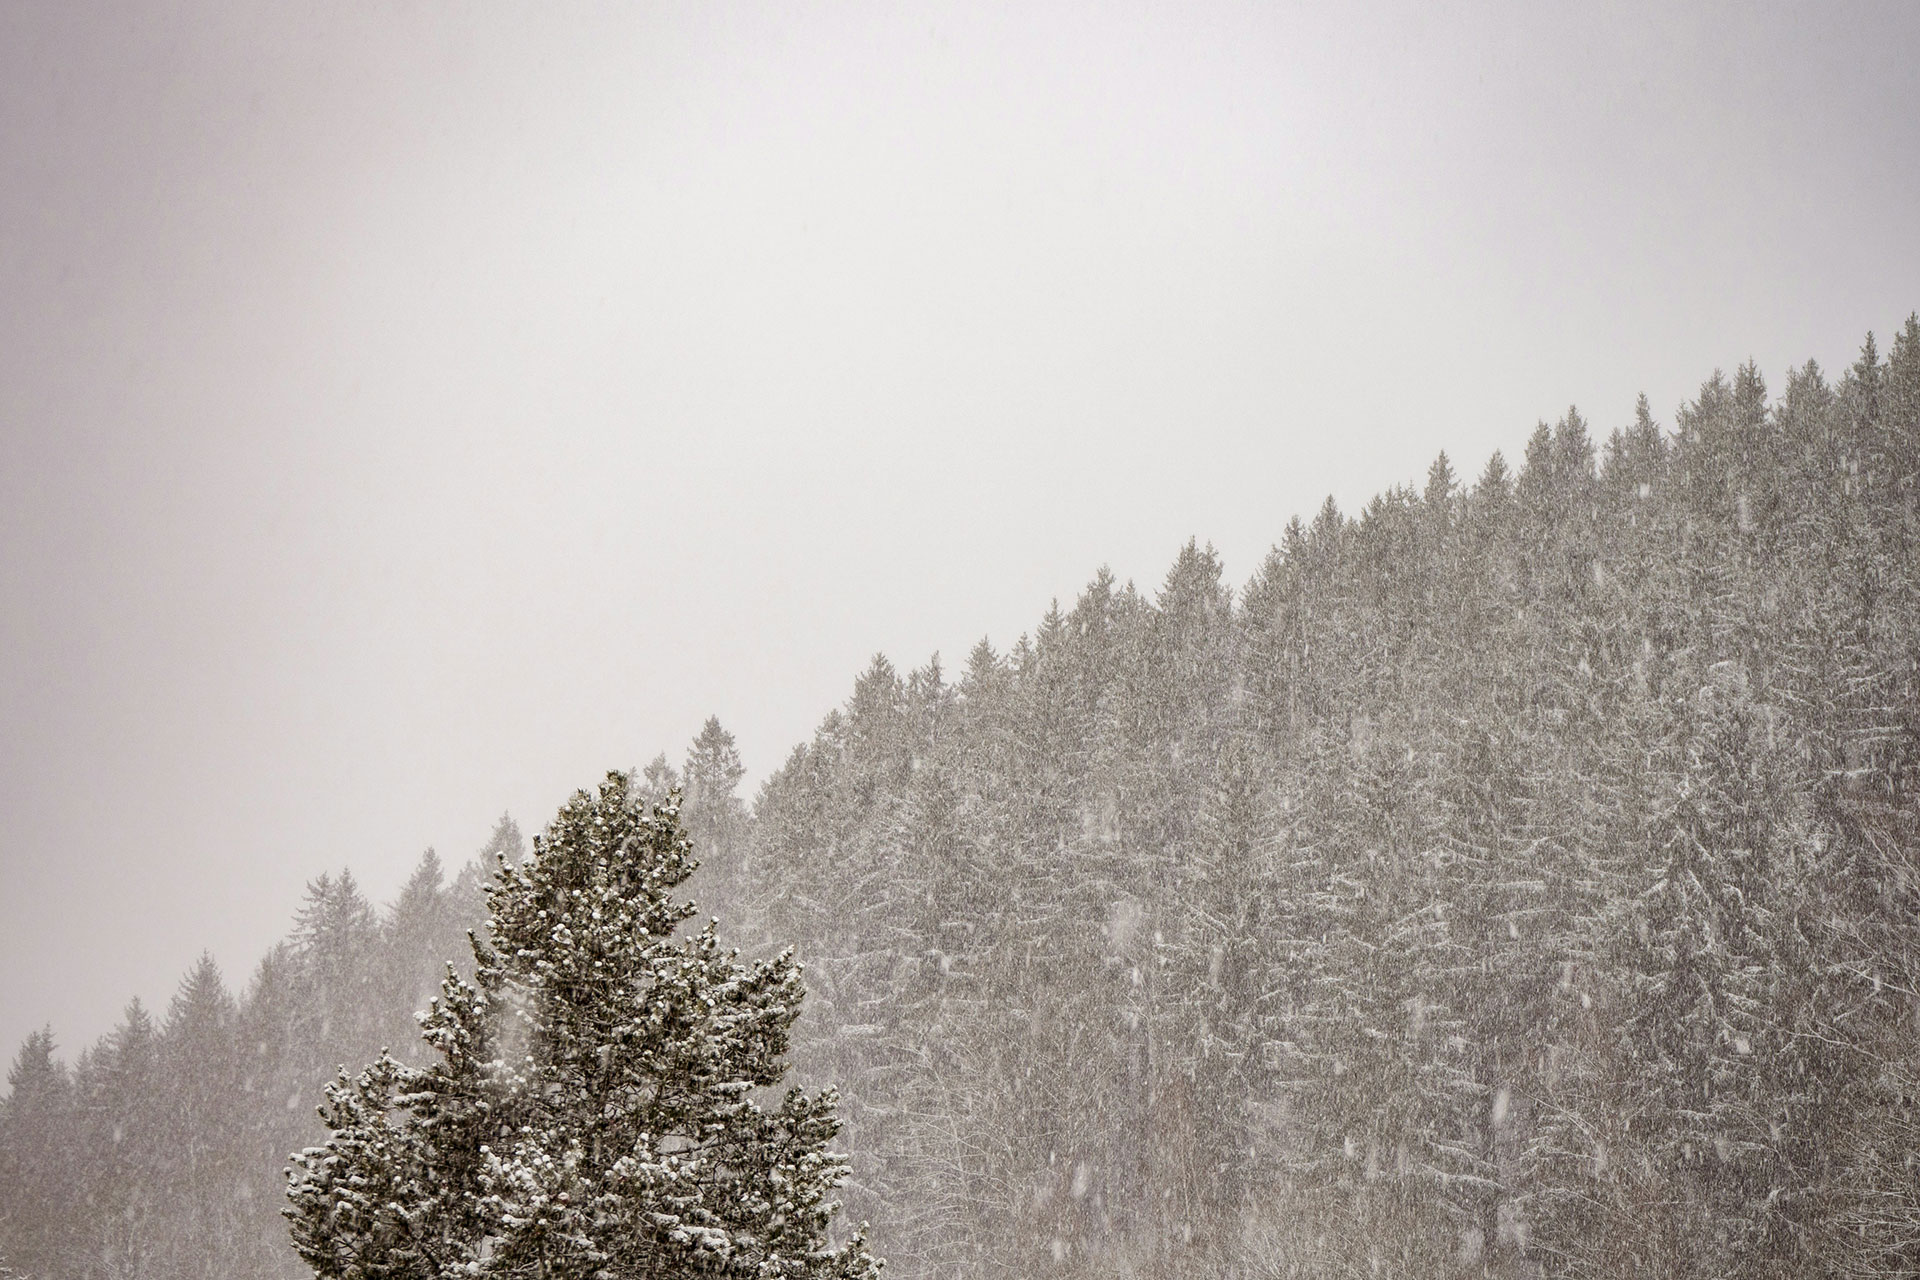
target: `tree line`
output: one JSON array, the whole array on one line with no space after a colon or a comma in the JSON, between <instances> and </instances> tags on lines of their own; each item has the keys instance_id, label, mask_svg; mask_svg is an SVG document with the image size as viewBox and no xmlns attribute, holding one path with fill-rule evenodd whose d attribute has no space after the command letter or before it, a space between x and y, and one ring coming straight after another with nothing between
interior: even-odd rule
<instances>
[{"instance_id":1,"label":"tree line","mask_svg":"<svg viewBox=\"0 0 1920 1280\"><path fill-rule=\"evenodd\" d=\"M1778 1276L1911 1274L1920 1268L1920 859L1914 795L1920 713L1920 323L1910 318L1884 359L1872 341L1836 380L1809 361L1773 396L1753 366L1713 376L1665 429L1646 406L1600 443L1576 410L1534 431L1517 470L1496 455L1470 484L1440 456L1422 484L1292 524L1249 584L1231 593L1212 552L1190 544L1151 596L1104 574L1004 653L977 647L955 681L935 663L905 674L876 659L850 697L767 783L736 876L765 940L799 939L816 999L801 1027L803 1069L846 1090L853 1216L874 1221L876 1247L905 1275L1355 1275Z\"/></svg>"}]
</instances>

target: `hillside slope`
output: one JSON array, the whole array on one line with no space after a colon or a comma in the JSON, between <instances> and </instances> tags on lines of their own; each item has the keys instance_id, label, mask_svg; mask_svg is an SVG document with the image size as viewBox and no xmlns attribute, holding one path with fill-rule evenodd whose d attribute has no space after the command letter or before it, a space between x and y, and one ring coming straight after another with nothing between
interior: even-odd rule
<instances>
[{"instance_id":1,"label":"hillside slope","mask_svg":"<svg viewBox=\"0 0 1920 1280\"><path fill-rule=\"evenodd\" d=\"M1910 319L1884 362L1871 345L1835 385L1809 363L1771 401L1756 370L1711 379L1668 434L1645 411L1597 450L1577 412L1535 433L1514 476L1497 457L1467 486L1439 459L1421 490L1383 493L1353 520L1328 507L1285 537L1236 599L1210 553L1189 545L1152 597L1103 576L1004 655L979 647L954 683L936 665L902 676L881 660L764 788L738 882L760 893L740 910L768 940L797 939L816 991L806 1069L848 1092L858 1199L897 1275L1864 1275L1920 1268L1914 1098L1920 1095L1920 847L1914 840L1920 650L1920 326Z\"/></svg>"},{"instance_id":2,"label":"hillside slope","mask_svg":"<svg viewBox=\"0 0 1920 1280\"><path fill-rule=\"evenodd\" d=\"M694 895L749 950L795 944L812 990L796 1056L802 1084L840 1083L856 1172L847 1199L897 1276L1908 1275L1920 1268L1920 737L1920 320L1909 318L1884 360L1872 343L1836 381L1807 364L1772 398L1751 366L1709 381L1666 431L1646 411L1598 447L1577 412L1537 430L1516 470L1497 457L1469 484L1440 458L1422 486L1291 524L1252 582L1233 592L1211 552L1190 545L1151 595L1103 574L1003 655L981 643L959 676L876 663L745 809L731 738L710 722L678 775L661 758L645 773L652 795L685 784L688 822L707 858ZM203 965L162 1022L141 1011L68 1070L39 1035L20 1050L0 1112L0 1258L40 1277L298 1275L277 1215L284 1153L314 1139L311 1110L332 1067L407 1041L408 1016L478 910L476 869L445 885L431 862L384 915L341 879L317 880L297 931L235 999ZM492 852L516 853L519 834L504 824Z\"/></svg>"}]
</instances>

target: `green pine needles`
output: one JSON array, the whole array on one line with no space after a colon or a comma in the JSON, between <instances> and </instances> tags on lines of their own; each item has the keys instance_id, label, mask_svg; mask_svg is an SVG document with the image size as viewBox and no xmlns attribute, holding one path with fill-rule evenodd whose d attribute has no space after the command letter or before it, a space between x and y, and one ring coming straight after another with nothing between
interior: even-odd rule
<instances>
[{"instance_id":1,"label":"green pine needles","mask_svg":"<svg viewBox=\"0 0 1920 1280\"><path fill-rule=\"evenodd\" d=\"M804 989L791 953L748 966L718 947L711 923L695 935L678 933L695 908L670 896L696 866L678 823L678 800L644 808L622 774L612 772L596 794L576 792L522 866L502 861L489 893L489 938L475 941L476 977L470 985L451 970L421 1024L440 1060L421 1070L384 1055L355 1079L332 1084L321 1114L333 1137L292 1158L287 1216L300 1257L328 1280L450 1280L454 1277L633 1280L689 1276L866 1278L880 1271L859 1234L837 1247L828 1235L847 1161L826 1148L838 1127L832 1090L811 1097L792 1087L771 1111L756 1103L754 1091L777 1084Z\"/></svg>"}]
</instances>

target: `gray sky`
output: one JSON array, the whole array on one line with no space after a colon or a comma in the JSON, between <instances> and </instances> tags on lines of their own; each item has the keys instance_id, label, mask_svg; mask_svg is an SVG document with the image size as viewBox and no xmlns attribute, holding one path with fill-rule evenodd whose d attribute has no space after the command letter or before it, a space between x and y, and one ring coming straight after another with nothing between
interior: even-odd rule
<instances>
[{"instance_id":1,"label":"gray sky","mask_svg":"<svg viewBox=\"0 0 1920 1280\"><path fill-rule=\"evenodd\" d=\"M1920 7L1452 6L702 7L47 3L0 8L0 1056L49 1020L68 1055L107 1029L132 994L160 1007L198 951L211 947L236 986L289 923L308 877L347 864L383 900L429 844L457 863L509 808L530 832L599 771L682 750L710 712L736 732L756 782L813 728L876 649L911 667L939 650L953 671L983 632L1003 647L1103 565L1151 587L1189 535L1212 541L1242 583L1292 514L1417 479L1442 447L1466 476L1575 402L1605 435L1645 389L1664 421L1712 368L1755 358L1773 383L1809 355L1837 368L1920 304Z\"/></svg>"}]
</instances>

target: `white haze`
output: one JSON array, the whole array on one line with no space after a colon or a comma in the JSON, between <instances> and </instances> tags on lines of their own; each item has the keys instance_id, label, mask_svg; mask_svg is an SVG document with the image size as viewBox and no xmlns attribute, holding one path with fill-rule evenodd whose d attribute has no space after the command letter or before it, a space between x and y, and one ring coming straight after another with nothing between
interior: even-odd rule
<instances>
[{"instance_id":1,"label":"white haze","mask_svg":"<svg viewBox=\"0 0 1920 1280\"><path fill-rule=\"evenodd\" d=\"M106 1029L132 994L159 1005L203 946L237 984L288 923L308 877L345 864L384 898L429 844L457 863L509 808L530 831L603 769L680 753L708 713L733 729L756 780L808 734L876 649L905 667L1015 637L1102 565L1151 586L1189 536L1212 542L1243 581L1292 514L1417 478L1442 447L1466 475L1575 402L1605 435L1646 391L1664 421L1706 369L1754 358L1772 381L1809 355L1836 367L1920 303L1920 156L1913 6L1483 8L1478 6L852 6L12 5L0 30L0 1042L52 1021L68 1055Z\"/></svg>"}]
</instances>

